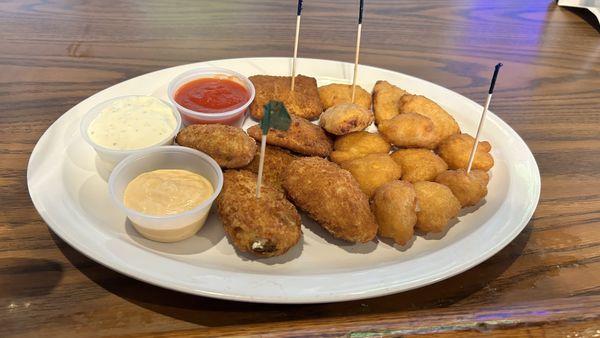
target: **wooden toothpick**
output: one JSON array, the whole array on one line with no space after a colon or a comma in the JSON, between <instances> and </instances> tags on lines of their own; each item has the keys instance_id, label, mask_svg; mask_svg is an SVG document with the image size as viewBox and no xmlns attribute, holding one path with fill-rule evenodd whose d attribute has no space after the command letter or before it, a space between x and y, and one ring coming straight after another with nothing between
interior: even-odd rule
<instances>
[{"instance_id":1,"label":"wooden toothpick","mask_svg":"<svg viewBox=\"0 0 600 338\"><path fill-rule=\"evenodd\" d=\"M291 91L293 92L295 87L296 67L297 55L299 40L299 35L301 19L302 3L303 0L298 0L297 11L296 29L295 36L294 52L293 57L291 80Z\"/></svg>"},{"instance_id":2,"label":"wooden toothpick","mask_svg":"<svg viewBox=\"0 0 600 338\"><path fill-rule=\"evenodd\" d=\"M351 102L354 103L355 97L356 86L358 67L359 57L362 26L363 11L364 5L364 0L360 0L359 10L359 14L357 32L356 44L355 55L355 59L353 77L352 89Z\"/></svg>"},{"instance_id":3,"label":"wooden toothpick","mask_svg":"<svg viewBox=\"0 0 600 338\"><path fill-rule=\"evenodd\" d=\"M481 130L482 130L484 122L491 100L497 78L499 71L502 66L502 63L498 63L495 68L486 100L484 105L482 114L479 123L474 142L473 147L471 151L467 168L466 172L469 173L471 169L474 159L478 145Z\"/></svg>"}]
</instances>

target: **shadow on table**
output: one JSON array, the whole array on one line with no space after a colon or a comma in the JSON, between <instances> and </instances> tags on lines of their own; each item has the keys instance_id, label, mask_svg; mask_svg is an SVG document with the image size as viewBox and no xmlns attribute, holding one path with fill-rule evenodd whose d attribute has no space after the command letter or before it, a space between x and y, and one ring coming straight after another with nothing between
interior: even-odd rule
<instances>
[{"instance_id":1,"label":"shadow on table","mask_svg":"<svg viewBox=\"0 0 600 338\"><path fill-rule=\"evenodd\" d=\"M5 298L13 300L30 297L39 297L51 293L61 280L63 276L63 267L61 263L53 260L21 257L11 257L7 258L0 258L0 298Z\"/></svg>"},{"instance_id":2,"label":"shadow on table","mask_svg":"<svg viewBox=\"0 0 600 338\"><path fill-rule=\"evenodd\" d=\"M176 319L211 327L231 325L344 316L350 316L360 314L374 314L398 311L415 310L424 310L432 308L449 306L474 294L487 287L508 269L521 254L530 236L531 228L529 224L509 245L485 262L463 273L438 283L398 294L362 300L336 303L296 305L258 304L220 300L185 294L150 285L122 275L92 261L69 246L56 235L52 234L54 241L69 261L91 280L108 291L139 306ZM495 285L495 292L501 292L502 286ZM483 292L479 297L484 298L490 296Z\"/></svg>"}]
</instances>

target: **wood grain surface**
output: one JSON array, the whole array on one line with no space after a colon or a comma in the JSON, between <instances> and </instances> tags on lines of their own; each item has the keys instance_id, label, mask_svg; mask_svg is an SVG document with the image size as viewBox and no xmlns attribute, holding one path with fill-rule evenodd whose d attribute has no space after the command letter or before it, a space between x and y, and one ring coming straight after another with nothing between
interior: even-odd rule
<instances>
[{"instance_id":1,"label":"wood grain surface","mask_svg":"<svg viewBox=\"0 0 600 338\"><path fill-rule=\"evenodd\" d=\"M295 6L294 0L146 1L0 0L0 337L46 336L168 335L257 335L269 332L276 336L347 335L356 337L431 334L467 336L491 332L500 335L593 337L600 335L600 82L600 32L594 19L584 11L560 8L551 0L452 0L366 0L361 63L404 72L442 85L482 103L492 65L501 60L505 65L494 96L493 110L522 136L534 153L542 175L541 202L526 229L501 252L469 271L433 285L395 295L352 302L315 305L277 305L237 303L187 295L151 286L111 271L81 255L51 232L33 207L27 191L26 164L38 137L66 110L97 91L140 74L180 64L223 58L292 55ZM345 0L305 1L299 56L352 61L357 1Z\"/></svg>"}]
</instances>

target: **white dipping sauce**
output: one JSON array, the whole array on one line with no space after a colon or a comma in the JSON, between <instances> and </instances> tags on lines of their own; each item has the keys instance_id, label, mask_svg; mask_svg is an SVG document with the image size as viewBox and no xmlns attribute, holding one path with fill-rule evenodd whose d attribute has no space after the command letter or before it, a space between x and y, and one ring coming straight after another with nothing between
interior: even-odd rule
<instances>
[{"instance_id":1,"label":"white dipping sauce","mask_svg":"<svg viewBox=\"0 0 600 338\"><path fill-rule=\"evenodd\" d=\"M133 97L127 97L113 101L101 110L97 117L91 122L87 130L89 138L95 143L106 148L117 150L129 150L143 148L160 143L166 139L173 132L177 125L172 108L157 98L149 96L137 96Z\"/></svg>"}]
</instances>

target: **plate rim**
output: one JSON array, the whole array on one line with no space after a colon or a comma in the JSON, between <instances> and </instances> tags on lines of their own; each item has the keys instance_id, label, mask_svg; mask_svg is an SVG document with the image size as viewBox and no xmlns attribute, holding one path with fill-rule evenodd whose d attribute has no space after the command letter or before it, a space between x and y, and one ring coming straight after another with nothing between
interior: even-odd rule
<instances>
[{"instance_id":1,"label":"plate rim","mask_svg":"<svg viewBox=\"0 0 600 338\"><path fill-rule=\"evenodd\" d=\"M384 296L407 291L436 283L464 272L488 259L503 249L519 235L531 220L539 202L541 190L541 178L538 165L533 153L527 144L515 130L497 115L490 111L488 112L502 127L523 144L533 172L532 193L533 198L527 206L526 211L518 226L514 226L511 232L505 236L503 240L479 254L475 259L464 261L449 272L440 271L425 281L416 282L407 287L392 287L384 289L371 289L358 293L344 293L320 294L316 297L296 297L289 295L282 297L257 297L238 294L224 293L216 293L196 288L191 289L175 284L168 284L148 274L134 274L128 266L111 259L105 262L106 258L92 250L88 250L79 242L73 238L55 223L51 215L43 208L37 194L33 193L31 185L32 160L40 155L40 144L49 136L50 132L65 116L72 109L84 101L126 81L173 68L204 64L212 62L221 62L244 61L260 59L277 59L289 62L290 57L249 57L247 58L229 58L196 62L159 69L130 78L103 89L85 98L66 111L47 128L36 143L29 157L27 167L27 186L30 197L37 212L52 231L64 241L88 258L112 270L145 283L180 292L219 299L259 303L284 304L312 304L347 301ZM421 81L459 96L470 104L480 107L482 106L469 98L450 89L429 81L401 72L369 65L361 64L361 68L365 67L389 73L397 74ZM341 64L351 64L345 61L311 58L297 58L301 60L323 61ZM343 272L335 275L351 274L354 272Z\"/></svg>"}]
</instances>

